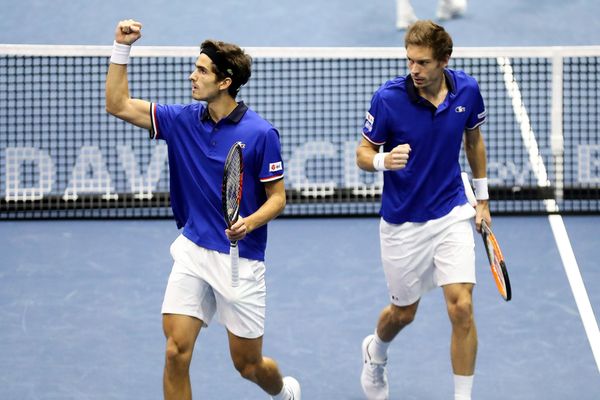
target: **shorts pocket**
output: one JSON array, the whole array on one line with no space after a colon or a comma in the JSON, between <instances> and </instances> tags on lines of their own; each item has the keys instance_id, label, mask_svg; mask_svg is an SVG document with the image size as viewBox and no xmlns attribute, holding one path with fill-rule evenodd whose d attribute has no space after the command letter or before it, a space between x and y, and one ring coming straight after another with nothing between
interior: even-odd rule
<instances>
[{"instance_id":1,"label":"shorts pocket","mask_svg":"<svg viewBox=\"0 0 600 400\"><path fill-rule=\"evenodd\" d=\"M253 281L257 282L263 280L265 271L264 263L256 260L240 259L239 268L239 276L241 280Z\"/></svg>"}]
</instances>

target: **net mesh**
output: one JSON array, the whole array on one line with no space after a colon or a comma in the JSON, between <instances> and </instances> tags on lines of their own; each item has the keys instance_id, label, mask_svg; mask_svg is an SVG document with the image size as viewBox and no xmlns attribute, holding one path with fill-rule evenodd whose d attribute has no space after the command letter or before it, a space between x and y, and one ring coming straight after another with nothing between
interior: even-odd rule
<instances>
[{"instance_id":1,"label":"net mesh","mask_svg":"<svg viewBox=\"0 0 600 400\"><path fill-rule=\"evenodd\" d=\"M5 52L0 58L0 219L37 218L170 217L167 149L163 142L148 141L147 132L111 117L104 111L104 83L109 59L105 55L18 55ZM561 147L556 147L556 109L553 105L553 94L556 89L555 56L532 56L498 57L485 52L481 56L453 57L450 67L464 70L478 79L488 112L488 122L483 128L488 155L488 172L492 213L545 213L549 210L544 200L554 199L561 213L598 213L600 209L600 153L599 124L600 92L598 79L600 54L559 58L563 68L559 77L562 96L560 135ZM390 77L407 74L406 61L401 57L254 57L252 78L238 97L280 129L288 202L284 215L362 215L378 213L382 181L382 175L360 171L355 165L355 151L372 93ZM133 96L161 103L186 103L190 101L190 85L187 79L195 60L193 56L165 56L133 56L129 69L130 91ZM469 171L465 156L461 154L462 170Z\"/></svg>"}]
</instances>

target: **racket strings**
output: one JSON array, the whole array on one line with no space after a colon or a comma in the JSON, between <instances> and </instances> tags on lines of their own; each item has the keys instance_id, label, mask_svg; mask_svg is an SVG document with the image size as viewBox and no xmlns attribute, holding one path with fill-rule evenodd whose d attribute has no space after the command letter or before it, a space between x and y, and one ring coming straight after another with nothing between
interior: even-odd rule
<instances>
[{"instance_id":1,"label":"racket strings","mask_svg":"<svg viewBox=\"0 0 600 400\"><path fill-rule=\"evenodd\" d=\"M503 297L507 298L507 294L506 281L504 275L503 269L501 264L502 260L502 256L499 253L499 248L496 242L492 238L492 237L486 234L486 249L488 253L490 264L493 269L494 275L494 279L496 282L497 286Z\"/></svg>"},{"instance_id":2,"label":"racket strings","mask_svg":"<svg viewBox=\"0 0 600 400\"><path fill-rule=\"evenodd\" d=\"M226 206L228 219L232 222L237 218L241 196L241 159L238 155L232 157L227 167L226 192Z\"/></svg>"},{"instance_id":3,"label":"racket strings","mask_svg":"<svg viewBox=\"0 0 600 400\"><path fill-rule=\"evenodd\" d=\"M504 300L509 301L512 296L509 278L504 260L504 258L499 245L495 237L485 222L484 220L482 223L482 234L485 250L489 260L492 273L494 280L499 291Z\"/></svg>"},{"instance_id":4,"label":"racket strings","mask_svg":"<svg viewBox=\"0 0 600 400\"><path fill-rule=\"evenodd\" d=\"M485 239L487 244L486 246L486 250L488 254L489 260L491 264L495 264L496 263L496 259L494 251L494 245L492 241L489 236L490 235L486 235L486 239Z\"/></svg>"}]
</instances>

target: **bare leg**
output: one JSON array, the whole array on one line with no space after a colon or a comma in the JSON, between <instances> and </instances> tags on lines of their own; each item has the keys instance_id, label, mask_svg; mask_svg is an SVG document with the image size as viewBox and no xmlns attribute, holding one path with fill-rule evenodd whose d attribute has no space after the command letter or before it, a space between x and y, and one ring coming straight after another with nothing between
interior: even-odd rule
<instances>
[{"instance_id":1,"label":"bare leg","mask_svg":"<svg viewBox=\"0 0 600 400\"><path fill-rule=\"evenodd\" d=\"M163 328L165 336L167 340L166 349L165 365L163 379L163 388L165 400L191 400L192 396L189 369L195 342L202 325L202 321L192 317L181 315L163 314Z\"/></svg>"},{"instance_id":2,"label":"bare leg","mask_svg":"<svg viewBox=\"0 0 600 400\"><path fill-rule=\"evenodd\" d=\"M411 305L401 307L391 304L382 310L378 321L376 335L368 335L363 341L362 346L363 366L361 374L361 386L367 398L371 399L388 399L389 395L389 389L386 370L387 358L387 349L389 344L402 329L413 321L418 307L418 301Z\"/></svg>"},{"instance_id":3,"label":"bare leg","mask_svg":"<svg viewBox=\"0 0 600 400\"><path fill-rule=\"evenodd\" d=\"M255 383L270 395L276 395L280 393L283 387L283 381L276 362L272 359L262 356L262 337L254 339L248 339L239 337L228 331L229 344L231 356L235 367L242 377Z\"/></svg>"},{"instance_id":4,"label":"bare leg","mask_svg":"<svg viewBox=\"0 0 600 400\"><path fill-rule=\"evenodd\" d=\"M453 372L457 375L470 376L474 374L475 365L477 350L477 332L473 314L472 297L473 284L468 284L453 284L444 286L444 293L446 301L449 318L452 325L451 348L451 357Z\"/></svg>"},{"instance_id":5,"label":"bare leg","mask_svg":"<svg viewBox=\"0 0 600 400\"><path fill-rule=\"evenodd\" d=\"M402 306L402 307L391 304L383 309L380 315L377 326L377 334L382 341L387 342L391 342L402 329L413 321L418 307L419 302L418 301L413 304L408 306Z\"/></svg>"}]
</instances>

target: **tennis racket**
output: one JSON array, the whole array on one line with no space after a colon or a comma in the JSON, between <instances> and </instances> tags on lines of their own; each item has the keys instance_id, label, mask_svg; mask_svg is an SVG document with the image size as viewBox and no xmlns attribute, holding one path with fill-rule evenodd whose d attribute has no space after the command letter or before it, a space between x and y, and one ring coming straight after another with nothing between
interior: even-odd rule
<instances>
[{"instance_id":1,"label":"tennis racket","mask_svg":"<svg viewBox=\"0 0 600 400\"><path fill-rule=\"evenodd\" d=\"M482 220L481 229L481 233L483 240L486 253L489 261L492 274L498 290L500 294L506 301L510 300L512 295L510 283L505 262L497 240L495 236L485 221ZM461 175L467 199L469 203L474 207L478 204L466 173L462 171Z\"/></svg>"},{"instance_id":2,"label":"tennis racket","mask_svg":"<svg viewBox=\"0 0 600 400\"><path fill-rule=\"evenodd\" d=\"M485 221L482 221L481 228L481 234L483 239L484 245L489 262L493 277L499 292L505 301L509 301L512 295L510 282L504 258L497 240L492 231Z\"/></svg>"},{"instance_id":3,"label":"tennis racket","mask_svg":"<svg viewBox=\"0 0 600 400\"><path fill-rule=\"evenodd\" d=\"M228 229L238 220L242 195L243 173L243 163L242 150L243 144L236 141L230 149L225 162L222 186L222 210ZM231 283L232 287L237 287L239 284L239 250L237 245L237 241L230 241Z\"/></svg>"}]
</instances>

